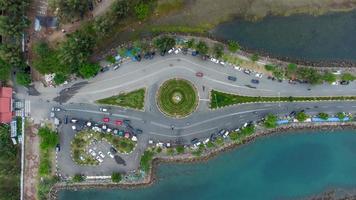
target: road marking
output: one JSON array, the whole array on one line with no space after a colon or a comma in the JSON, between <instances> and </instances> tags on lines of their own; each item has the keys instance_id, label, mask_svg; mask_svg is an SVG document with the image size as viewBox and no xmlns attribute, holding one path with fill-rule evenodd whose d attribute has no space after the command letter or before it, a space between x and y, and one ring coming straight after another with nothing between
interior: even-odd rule
<instances>
[{"instance_id":1,"label":"road marking","mask_svg":"<svg viewBox=\"0 0 356 200\"><path fill-rule=\"evenodd\" d=\"M167 135L154 132L149 132L149 134L154 135L156 135L166 137L174 138L187 136L196 134L204 132L208 132L213 130L217 130L217 128L215 127L213 128L211 128L198 131L194 132L191 132L187 134L177 135Z\"/></svg>"}]
</instances>

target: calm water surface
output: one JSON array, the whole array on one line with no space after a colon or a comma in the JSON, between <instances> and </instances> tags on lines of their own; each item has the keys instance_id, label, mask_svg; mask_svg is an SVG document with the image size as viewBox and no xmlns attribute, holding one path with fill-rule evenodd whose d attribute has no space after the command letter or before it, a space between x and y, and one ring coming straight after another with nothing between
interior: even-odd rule
<instances>
[{"instance_id":1,"label":"calm water surface","mask_svg":"<svg viewBox=\"0 0 356 200\"><path fill-rule=\"evenodd\" d=\"M159 166L158 175L159 181L151 187L129 190L103 190L61 191L60 196L61 200L146 200L168 199L173 200L177 199L191 200L202 199L207 200L244 199L248 200L271 199L294 199L320 193L328 189L339 188L349 189L356 187L356 131L340 131L326 134L319 132L312 134L305 132L297 134L293 133L262 138L253 143L226 153L222 154L206 163L194 164L167 164Z\"/></svg>"},{"instance_id":2,"label":"calm water surface","mask_svg":"<svg viewBox=\"0 0 356 200\"><path fill-rule=\"evenodd\" d=\"M295 15L288 17L267 17L260 21L256 22L252 22L240 20L235 20L219 25L216 29L212 31L213 35L223 39L230 39L239 41L241 45L250 49L264 51L276 56L288 57L298 59L304 59L312 61L327 60L347 60L356 62L356 11L353 12L329 14L315 17L308 15Z\"/></svg>"}]
</instances>

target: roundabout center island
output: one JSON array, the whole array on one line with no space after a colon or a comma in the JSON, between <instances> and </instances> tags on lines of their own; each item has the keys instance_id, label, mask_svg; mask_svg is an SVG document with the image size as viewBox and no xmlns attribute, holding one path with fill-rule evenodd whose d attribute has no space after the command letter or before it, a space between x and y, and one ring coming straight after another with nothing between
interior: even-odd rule
<instances>
[{"instance_id":1,"label":"roundabout center island","mask_svg":"<svg viewBox=\"0 0 356 200\"><path fill-rule=\"evenodd\" d=\"M182 79L171 79L164 82L160 87L157 94L157 104L160 111L164 114L171 117L178 118L182 118L188 116L196 110L198 103L198 96L197 91L193 84L186 80Z\"/></svg>"}]
</instances>

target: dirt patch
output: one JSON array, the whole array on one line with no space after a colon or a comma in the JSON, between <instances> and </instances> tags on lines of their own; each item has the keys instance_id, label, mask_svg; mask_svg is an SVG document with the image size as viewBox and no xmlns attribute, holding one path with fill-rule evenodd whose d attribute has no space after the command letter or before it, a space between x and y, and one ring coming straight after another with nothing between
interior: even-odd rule
<instances>
[{"instance_id":1,"label":"dirt patch","mask_svg":"<svg viewBox=\"0 0 356 200\"><path fill-rule=\"evenodd\" d=\"M30 124L26 127L25 134L25 155L24 188L24 199L29 200L36 200L37 198L37 193L36 189L38 172L39 160L39 138L37 134L38 130L36 127L31 124Z\"/></svg>"}]
</instances>

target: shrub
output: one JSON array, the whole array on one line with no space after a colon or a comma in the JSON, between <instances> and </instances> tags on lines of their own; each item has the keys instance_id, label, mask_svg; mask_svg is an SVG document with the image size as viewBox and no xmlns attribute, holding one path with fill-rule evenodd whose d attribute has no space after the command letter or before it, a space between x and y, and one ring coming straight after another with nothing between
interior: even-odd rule
<instances>
[{"instance_id":1,"label":"shrub","mask_svg":"<svg viewBox=\"0 0 356 200\"><path fill-rule=\"evenodd\" d=\"M119 183L122 179L122 177L120 173L118 172L113 172L111 176L112 182Z\"/></svg>"},{"instance_id":2,"label":"shrub","mask_svg":"<svg viewBox=\"0 0 356 200\"><path fill-rule=\"evenodd\" d=\"M306 115L305 112L299 112L297 113L295 118L300 122L304 122L308 117L307 113Z\"/></svg>"},{"instance_id":3,"label":"shrub","mask_svg":"<svg viewBox=\"0 0 356 200\"><path fill-rule=\"evenodd\" d=\"M256 54L254 54L249 58L254 62L255 62L259 60L259 55L255 53Z\"/></svg>"},{"instance_id":4,"label":"shrub","mask_svg":"<svg viewBox=\"0 0 356 200\"><path fill-rule=\"evenodd\" d=\"M183 154L185 150L184 147L185 146L180 145L176 147L176 150L178 154Z\"/></svg>"},{"instance_id":5,"label":"shrub","mask_svg":"<svg viewBox=\"0 0 356 200\"><path fill-rule=\"evenodd\" d=\"M83 182L85 180L85 176L81 174L75 174L72 179L73 182Z\"/></svg>"},{"instance_id":6,"label":"shrub","mask_svg":"<svg viewBox=\"0 0 356 200\"><path fill-rule=\"evenodd\" d=\"M31 82L30 74L23 72L18 72L16 75L16 81L19 85L26 86L26 87L29 86L29 85Z\"/></svg>"},{"instance_id":7,"label":"shrub","mask_svg":"<svg viewBox=\"0 0 356 200\"><path fill-rule=\"evenodd\" d=\"M323 75L323 77L322 77L324 81L329 82L327 83L332 83L336 81L336 75L332 74L334 73L329 72L325 72Z\"/></svg>"},{"instance_id":8,"label":"shrub","mask_svg":"<svg viewBox=\"0 0 356 200\"><path fill-rule=\"evenodd\" d=\"M115 63L116 62L115 57L111 55L107 55L105 59L107 59L105 60L111 63Z\"/></svg>"},{"instance_id":9,"label":"shrub","mask_svg":"<svg viewBox=\"0 0 356 200\"><path fill-rule=\"evenodd\" d=\"M238 132L234 131L229 134L230 139L234 141L238 140L239 137Z\"/></svg>"},{"instance_id":10,"label":"shrub","mask_svg":"<svg viewBox=\"0 0 356 200\"><path fill-rule=\"evenodd\" d=\"M337 112L337 117L341 120L343 120L346 116L344 112L339 112L338 114Z\"/></svg>"},{"instance_id":11,"label":"shrub","mask_svg":"<svg viewBox=\"0 0 356 200\"><path fill-rule=\"evenodd\" d=\"M277 125L277 116L272 114L268 114L264 121L264 126L267 128L275 128Z\"/></svg>"},{"instance_id":12,"label":"shrub","mask_svg":"<svg viewBox=\"0 0 356 200\"><path fill-rule=\"evenodd\" d=\"M202 55L206 55L208 53L209 49L209 48L205 42L203 41L199 41L197 45L196 46L197 51Z\"/></svg>"},{"instance_id":13,"label":"shrub","mask_svg":"<svg viewBox=\"0 0 356 200\"><path fill-rule=\"evenodd\" d=\"M349 73L345 73L341 75L341 80L346 81L354 81L356 78L355 76Z\"/></svg>"},{"instance_id":14,"label":"shrub","mask_svg":"<svg viewBox=\"0 0 356 200\"><path fill-rule=\"evenodd\" d=\"M56 73L56 74L53 80L56 85L59 85L63 83L67 80L68 77L66 75L62 73Z\"/></svg>"},{"instance_id":15,"label":"shrub","mask_svg":"<svg viewBox=\"0 0 356 200\"><path fill-rule=\"evenodd\" d=\"M148 172L150 168L150 166L154 153L152 151L146 150L142 156L141 155L140 165L142 170L146 172Z\"/></svg>"},{"instance_id":16,"label":"shrub","mask_svg":"<svg viewBox=\"0 0 356 200\"><path fill-rule=\"evenodd\" d=\"M326 113L320 113L319 112L318 117L324 120L328 119L329 115Z\"/></svg>"},{"instance_id":17,"label":"shrub","mask_svg":"<svg viewBox=\"0 0 356 200\"><path fill-rule=\"evenodd\" d=\"M231 40L229 40L228 43L228 50L233 53L234 53L239 50L240 50L241 47L240 46L238 42Z\"/></svg>"},{"instance_id":18,"label":"shrub","mask_svg":"<svg viewBox=\"0 0 356 200\"><path fill-rule=\"evenodd\" d=\"M276 67L275 65L271 65L267 64L266 66L265 64L265 69L268 71L273 71L277 68Z\"/></svg>"},{"instance_id":19,"label":"shrub","mask_svg":"<svg viewBox=\"0 0 356 200\"><path fill-rule=\"evenodd\" d=\"M216 57L217 58L221 58L222 57L224 48L222 44L215 44L214 48L213 51L214 49L214 54Z\"/></svg>"}]
</instances>

